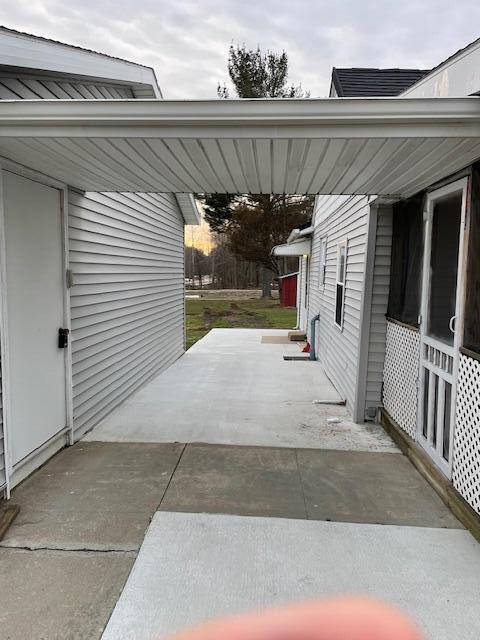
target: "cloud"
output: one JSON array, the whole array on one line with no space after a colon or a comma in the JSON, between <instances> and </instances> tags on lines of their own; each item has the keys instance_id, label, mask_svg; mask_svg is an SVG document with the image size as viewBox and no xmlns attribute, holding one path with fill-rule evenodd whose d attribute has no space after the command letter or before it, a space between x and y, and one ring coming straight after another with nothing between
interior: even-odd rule
<instances>
[{"instance_id":1,"label":"cloud","mask_svg":"<svg viewBox=\"0 0 480 640\"><path fill-rule=\"evenodd\" d=\"M8 27L82 46L153 66L166 98L215 98L217 83L227 79L226 62L229 46L231 42L288 51L290 63L290 80L310 89L312 96L328 95L331 66L415 67L430 68L480 35L477 30L480 23L480 3L476 0L463 0L453 3L449 0L404 0L397 2L386 0L296 0L197 0L82 0L18 0L0 4L0 23Z\"/></svg>"}]
</instances>

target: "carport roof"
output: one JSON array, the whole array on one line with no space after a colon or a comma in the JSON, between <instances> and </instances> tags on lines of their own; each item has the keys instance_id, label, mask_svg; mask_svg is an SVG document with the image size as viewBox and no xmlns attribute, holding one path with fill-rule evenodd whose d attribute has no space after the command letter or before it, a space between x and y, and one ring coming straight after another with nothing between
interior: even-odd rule
<instances>
[{"instance_id":1,"label":"carport roof","mask_svg":"<svg viewBox=\"0 0 480 640\"><path fill-rule=\"evenodd\" d=\"M480 158L480 104L478 96L457 98L373 98L177 101L158 100L4 101L0 103L0 155L37 170L79 189L99 191L258 193L368 194L398 198L408 196Z\"/></svg>"}]
</instances>

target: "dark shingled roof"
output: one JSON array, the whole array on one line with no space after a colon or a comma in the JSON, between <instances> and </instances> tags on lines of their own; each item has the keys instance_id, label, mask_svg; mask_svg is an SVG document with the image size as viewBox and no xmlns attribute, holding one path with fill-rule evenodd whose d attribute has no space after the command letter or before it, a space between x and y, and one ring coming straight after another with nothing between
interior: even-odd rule
<instances>
[{"instance_id":1,"label":"dark shingled roof","mask_svg":"<svg viewBox=\"0 0 480 640\"><path fill-rule=\"evenodd\" d=\"M332 81L337 93L339 97L396 96L400 94L409 87L417 82L431 71L429 70L405 69L348 68L333 68L332 75Z\"/></svg>"}]
</instances>

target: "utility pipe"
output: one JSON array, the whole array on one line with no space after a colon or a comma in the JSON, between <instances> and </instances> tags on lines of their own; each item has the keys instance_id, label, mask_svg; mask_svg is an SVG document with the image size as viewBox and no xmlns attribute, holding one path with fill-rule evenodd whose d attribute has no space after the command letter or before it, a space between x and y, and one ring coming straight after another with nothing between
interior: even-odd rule
<instances>
[{"instance_id":1,"label":"utility pipe","mask_svg":"<svg viewBox=\"0 0 480 640\"><path fill-rule=\"evenodd\" d=\"M320 312L311 318L310 325L310 345L309 360L313 361L317 360L316 355L316 338L315 325L320 319Z\"/></svg>"}]
</instances>

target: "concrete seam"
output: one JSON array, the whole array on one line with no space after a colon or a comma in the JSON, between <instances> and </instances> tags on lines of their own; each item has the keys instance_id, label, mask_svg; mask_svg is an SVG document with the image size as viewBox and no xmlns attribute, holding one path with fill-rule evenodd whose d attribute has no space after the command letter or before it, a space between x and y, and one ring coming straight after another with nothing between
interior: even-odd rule
<instances>
[{"instance_id":1,"label":"concrete seam","mask_svg":"<svg viewBox=\"0 0 480 640\"><path fill-rule=\"evenodd\" d=\"M167 493L172 482L175 474L179 466L188 445L186 442L183 446L182 450L173 470L166 486L163 492L159 502L156 508L156 512L159 510Z\"/></svg>"},{"instance_id":2,"label":"concrete seam","mask_svg":"<svg viewBox=\"0 0 480 640\"><path fill-rule=\"evenodd\" d=\"M294 453L300 484L304 506L305 514L305 519L309 521L309 516L307 508L306 498L305 493L303 480L302 476L298 459L298 450L294 448Z\"/></svg>"}]
</instances>

